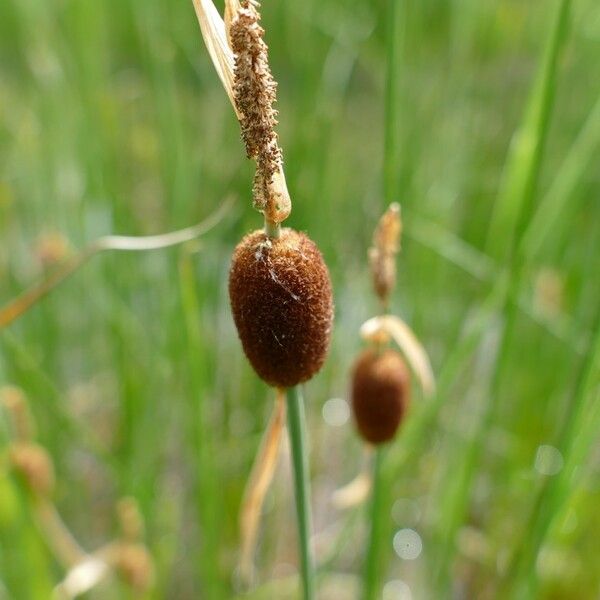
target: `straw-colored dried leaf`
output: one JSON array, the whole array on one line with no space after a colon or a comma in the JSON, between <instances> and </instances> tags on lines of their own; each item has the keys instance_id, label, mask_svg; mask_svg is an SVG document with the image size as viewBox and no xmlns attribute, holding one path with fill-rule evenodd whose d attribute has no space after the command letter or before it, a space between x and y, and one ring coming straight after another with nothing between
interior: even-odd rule
<instances>
[{"instance_id":1,"label":"straw-colored dried leaf","mask_svg":"<svg viewBox=\"0 0 600 600\"><path fill-rule=\"evenodd\" d=\"M252 579L254 568L253 558L258 530L258 525L265 497L273 478L277 464L282 433L284 428L286 411L285 406L284 395L281 390L277 390L276 402L268 425L263 437L260 448L256 457L245 492L240 517L241 543L240 574L245 583L249 583Z\"/></svg>"},{"instance_id":2,"label":"straw-colored dried leaf","mask_svg":"<svg viewBox=\"0 0 600 600\"><path fill-rule=\"evenodd\" d=\"M192 0L204 41L216 71L220 79L236 113L239 118L234 97L233 87L234 73L234 56L228 41L225 25L212 0Z\"/></svg>"},{"instance_id":3,"label":"straw-colored dried leaf","mask_svg":"<svg viewBox=\"0 0 600 600\"><path fill-rule=\"evenodd\" d=\"M425 394L430 395L435 392L435 380L428 355L424 348L410 327L399 317L392 315L376 316L365 322L361 327L361 336L367 341L377 344L384 342L391 337L396 343L405 356L421 385Z\"/></svg>"}]
</instances>

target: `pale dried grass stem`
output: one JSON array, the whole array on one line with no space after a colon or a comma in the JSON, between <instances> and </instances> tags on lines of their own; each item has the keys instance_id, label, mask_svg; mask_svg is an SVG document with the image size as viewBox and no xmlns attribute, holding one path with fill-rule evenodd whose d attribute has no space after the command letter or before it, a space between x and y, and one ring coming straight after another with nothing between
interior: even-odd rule
<instances>
[{"instance_id":1,"label":"pale dried grass stem","mask_svg":"<svg viewBox=\"0 0 600 600\"><path fill-rule=\"evenodd\" d=\"M240 518L241 542L241 554L239 572L244 583L252 582L254 571L254 554L260 516L265 497L273 478L278 461L281 439L286 417L285 396L283 390L277 390L276 401L267 428L264 433L259 450L252 468L251 474L244 495Z\"/></svg>"}]
</instances>

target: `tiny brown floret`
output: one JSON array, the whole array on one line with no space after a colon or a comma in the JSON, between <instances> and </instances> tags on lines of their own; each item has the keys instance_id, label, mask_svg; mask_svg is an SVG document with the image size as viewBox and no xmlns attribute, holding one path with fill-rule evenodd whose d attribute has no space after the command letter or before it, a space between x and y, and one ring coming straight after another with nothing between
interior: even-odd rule
<instances>
[{"instance_id":1,"label":"tiny brown floret","mask_svg":"<svg viewBox=\"0 0 600 600\"><path fill-rule=\"evenodd\" d=\"M393 438L408 409L410 396L410 374L400 354L390 349L379 351L374 348L369 348L361 353L354 365L352 381L352 405L355 421L360 435L370 444L381 444Z\"/></svg>"},{"instance_id":2,"label":"tiny brown floret","mask_svg":"<svg viewBox=\"0 0 600 600\"><path fill-rule=\"evenodd\" d=\"M279 238L269 238L262 229L245 236L234 251L229 280L229 292L234 320L246 355L258 375L269 384L282 388L292 387L311 378L322 366L328 350L333 317L332 291L328 270L316 245L305 234L284 227Z\"/></svg>"}]
</instances>

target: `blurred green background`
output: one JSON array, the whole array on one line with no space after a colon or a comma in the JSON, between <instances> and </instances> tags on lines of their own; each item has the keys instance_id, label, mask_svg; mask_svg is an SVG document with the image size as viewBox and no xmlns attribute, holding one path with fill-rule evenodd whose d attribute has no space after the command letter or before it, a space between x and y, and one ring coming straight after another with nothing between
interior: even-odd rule
<instances>
[{"instance_id":1,"label":"blurred green background","mask_svg":"<svg viewBox=\"0 0 600 600\"><path fill-rule=\"evenodd\" d=\"M597 0L402 0L391 18L389 3L378 0L265 0L262 12L274 75L279 83L280 138L293 205L289 225L306 231L319 244L331 269L336 299L336 328L328 364L305 389L309 419L317 556L322 565L321 598L357 598L366 530L364 506L340 512L331 505L331 493L357 474L363 449L346 412L348 370L360 346L358 327L377 311L365 258L372 231L388 199L401 201L405 228L393 309L410 323L430 354L440 389L437 397L424 401L415 387L412 415L385 454L385 599L472 598L597 598L600 591L600 345L597 340L600 304L600 8ZM83 548L92 551L116 536L115 502L124 495L137 498L146 521L146 540L156 565L155 587L147 595L158 598L230 598L240 593L234 576L239 544L237 517L244 485L273 403L273 393L255 377L243 356L229 312L226 286L229 256L242 234L262 224L249 198L253 166L244 156L237 123L203 46L191 0L1 0L0 13L0 298L2 305L44 275L63 252L106 234L146 235L194 225L232 196L235 208L198 243L158 252L101 254L0 335L0 382L24 389L38 425L38 441L50 451L58 475L54 502ZM0 598L46 598L64 575L34 523L25 491L3 460L0 464ZM255 598L296 598L296 538L288 455L285 447L262 520ZM88 598L131 597L129 588L108 580ZM555 74L547 49L560 10L568 8L556 44ZM7 450L11 428L3 412L0 449ZM545 63L545 88L527 107ZM397 62L386 89L386 64L393 48ZM395 110L384 113L386 92ZM383 170L386 134L388 173Z\"/></svg>"}]
</instances>

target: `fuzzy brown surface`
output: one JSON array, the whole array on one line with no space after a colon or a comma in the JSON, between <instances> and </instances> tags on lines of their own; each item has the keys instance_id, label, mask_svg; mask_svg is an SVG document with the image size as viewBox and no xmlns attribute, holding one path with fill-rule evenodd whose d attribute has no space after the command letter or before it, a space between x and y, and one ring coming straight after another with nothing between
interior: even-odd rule
<instances>
[{"instance_id":1,"label":"fuzzy brown surface","mask_svg":"<svg viewBox=\"0 0 600 600\"><path fill-rule=\"evenodd\" d=\"M235 249L230 270L229 293L234 320L245 354L260 378L274 386L284 388L292 387L311 378L323 365L329 346L333 315L332 290L328 271L318 247L304 234L285 227L278 239L271 239L261 230L247 234Z\"/></svg>"},{"instance_id":2,"label":"fuzzy brown surface","mask_svg":"<svg viewBox=\"0 0 600 600\"><path fill-rule=\"evenodd\" d=\"M352 405L355 421L361 437L371 444L381 444L393 438L408 408L410 396L410 374L400 354L390 349L378 353L376 349L370 348L360 354L353 367L352 384Z\"/></svg>"}]
</instances>

